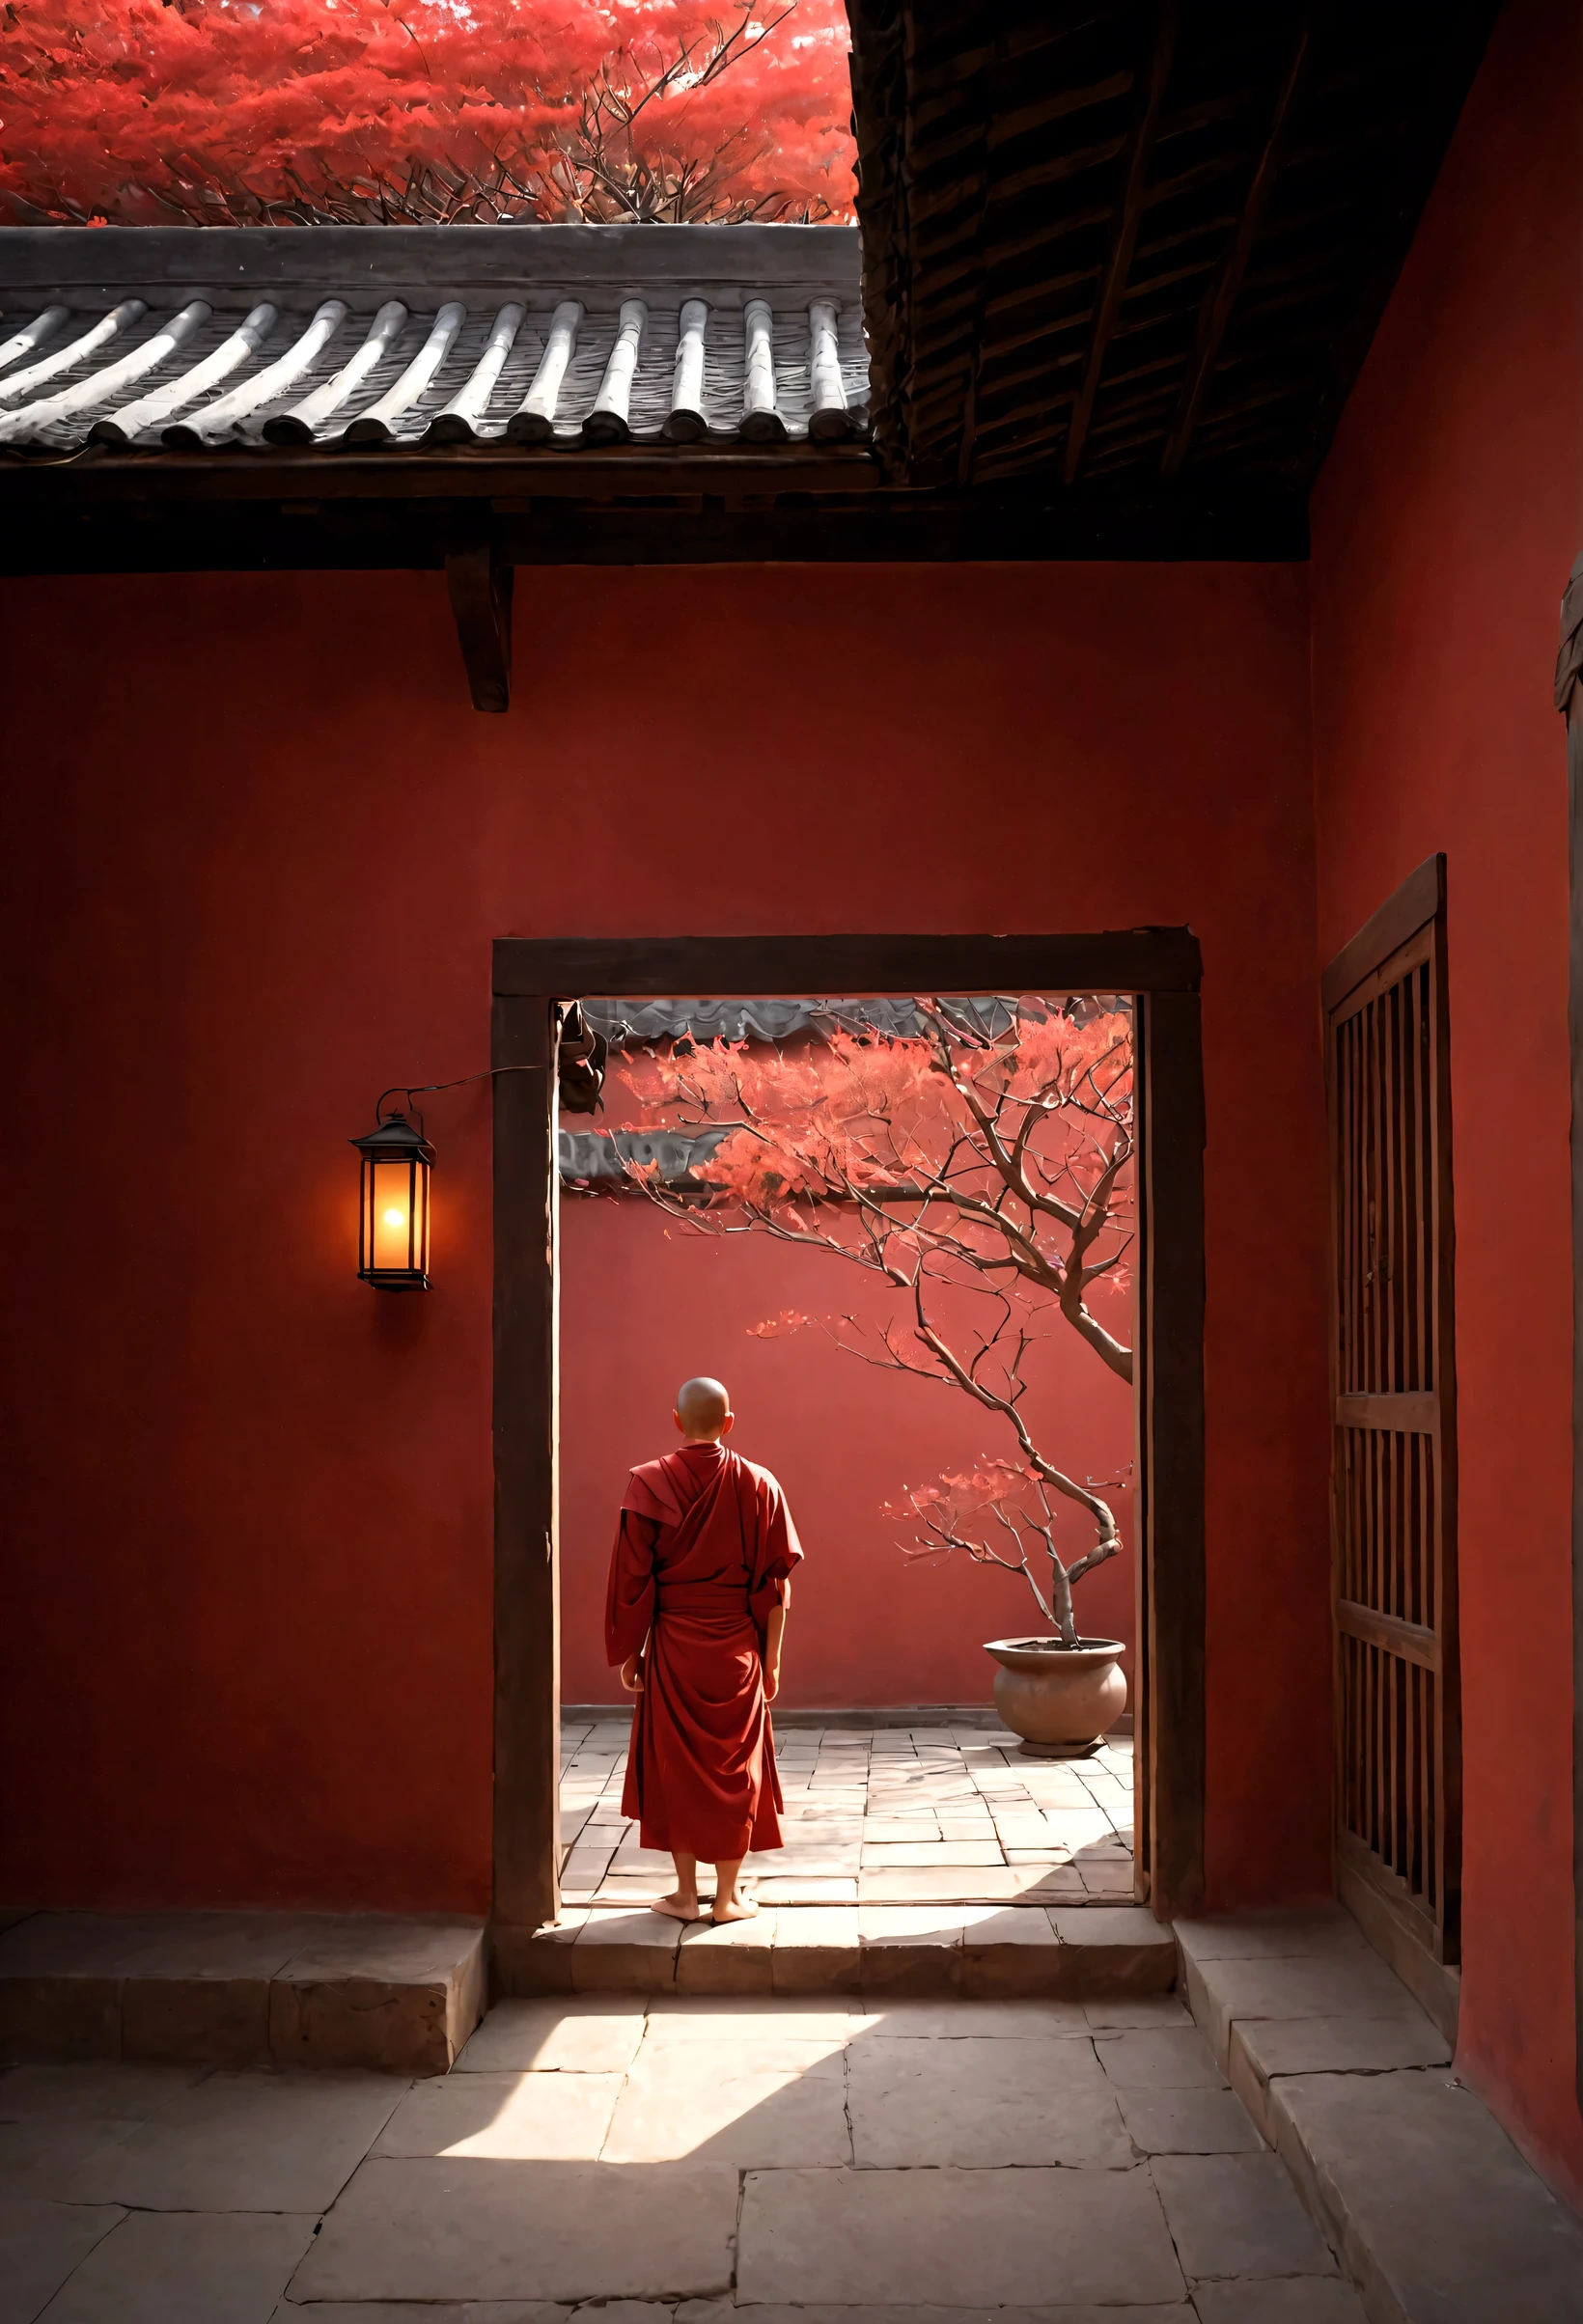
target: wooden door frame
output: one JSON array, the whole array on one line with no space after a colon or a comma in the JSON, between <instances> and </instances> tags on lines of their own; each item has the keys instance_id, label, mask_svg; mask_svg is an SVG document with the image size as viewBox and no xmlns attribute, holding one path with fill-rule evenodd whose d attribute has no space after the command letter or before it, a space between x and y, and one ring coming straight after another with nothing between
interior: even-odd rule
<instances>
[{"instance_id":1,"label":"wooden door frame","mask_svg":"<svg viewBox=\"0 0 1583 2324\"><path fill-rule=\"evenodd\" d=\"M1444 1652L1439 1674L1443 1764L1439 1788L1446 1959L1432 1958L1384 1889L1374 1884L1343 1846L1341 1805L1343 1763L1341 1641L1335 1609L1340 1588L1340 1520L1337 1502L1336 1425L1332 1426L1332 1630L1334 1730L1332 1823L1336 1891L1371 1942L1418 1998L1446 2038L1455 2044L1458 2015L1461 1823L1461 1758L1458 1558L1458 1466L1454 1269L1455 1231L1446 902L1446 856L1437 852L1409 874L1326 967L1321 978L1329 1176L1329 1306L1330 1397L1334 1423L1340 1384L1337 1370L1340 1222L1337 1213L1338 1104L1335 1081L1334 1012L1366 982L1389 972L1393 960L1427 930L1433 970L1438 1243L1434 1380L1438 1403L1439 1482L1437 1516L1443 1545L1436 1619Z\"/></svg>"},{"instance_id":2,"label":"wooden door frame","mask_svg":"<svg viewBox=\"0 0 1583 2324\"><path fill-rule=\"evenodd\" d=\"M1134 1688L1140 1782L1137 1842L1139 1890L1161 1920L1203 1909L1205 1793L1204 1115L1199 944L1188 929L1155 928L1083 935L907 935L501 939L494 943L492 1038L493 1079L495 1624L493 1928L506 1972L514 1944L559 1914L558 1220L554 1037L558 1005L583 996L764 995L1018 992L1130 994L1138 1010L1139 1223L1137 1361L1139 1674Z\"/></svg>"}]
</instances>

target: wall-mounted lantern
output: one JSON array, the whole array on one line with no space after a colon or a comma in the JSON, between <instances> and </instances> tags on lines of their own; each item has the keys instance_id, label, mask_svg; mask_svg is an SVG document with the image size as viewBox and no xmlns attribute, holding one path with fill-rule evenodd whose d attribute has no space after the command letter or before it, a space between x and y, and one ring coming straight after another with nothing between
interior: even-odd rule
<instances>
[{"instance_id":1,"label":"wall-mounted lantern","mask_svg":"<svg viewBox=\"0 0 1583 2324\"><path fill-rule=\"evenodd\" d=\"M375 1132L351 1141L361 1155L359 1278L375 1286L392 1290L428 1290L430 1179L435 1151L424 1136L421 1115L416 1126L399 1109L388 1116L380 1115Z\"/></svg>"},{"instance_id":2,"label":"wall-mounted lantern","mask_svg":"<svg viewBox=\"0 0 1583 2324\"><path fill-rule=\"evenodd\" d=\"M382 1093L375 1109L375 1130L350 1142L361 1153L359 1278L376 1287L394 1290L428 1290L430 1180L435 1152L424 1134L423 1115L415 1109L416 1124L402 1108L384 1111L389 1098L443 1092L512 1073L544 1070L541 1065L515 1065L491 1067L438 1084L393 1086ZM580 1003L556 1003L552 1019L560 1102L572 1112L592 1113L600 1106L608 1043L603 1036L589 1026Z\"/></svg>"}]
</instances>

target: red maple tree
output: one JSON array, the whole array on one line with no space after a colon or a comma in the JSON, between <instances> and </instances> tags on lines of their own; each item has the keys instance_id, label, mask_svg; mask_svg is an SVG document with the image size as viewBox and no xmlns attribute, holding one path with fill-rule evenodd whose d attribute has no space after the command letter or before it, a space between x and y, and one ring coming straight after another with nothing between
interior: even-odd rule
<instances>
[{"instance_id":1,"label":"red maple tree","mask_svg":"<svg viewBox=\"0 0 1583 2324\"><path fill-rule=\"evenodd\" d=\"M352 223L849 218L852 201L848 33L842 0L783 0L759 12L743 1L723 11L654 0L3 0L0 15L0 198L22 222Z\"/></svg>"},{"instance_id":2,"label":"red maple tree","mask_svg":"<svg viewBox=\"0 0 1583 2324\"><path fill-rule=\"evenodd\" d=\"M818 1317L792 1311L753 1328L763 1337L820 1324L848 1354L960 1392L1011 1432L1013 1455L911 1490L885 1512L914 1525L911 1555L963 1554L1021 1574L1064 1646L1077 1645L1071 1587L1120 1547L1116 1517L1096 1480L1082 1481L1045 1452L1028 1410L1028 1353L1055 1318L1074 1332L1114 1375L1131 1380L1132 1352L1090 1305L1095 1287L1124 1281L1133 1230L1133 1059L1130 1017L1121 1007L1023 999L997 1005L917 1002L922 1033L897 1036L836 1026L822 1038L779 1050L768 1044L674 1042L655 1049L626 1075L654 1127L715 1135L680 1186L651 1164L628 1164L629 1174L661 1207L705 1233L757 1232L867 1270L898 1295L899 1314L871 1336L849 1316ZM1092 1548L1069 1561L1057 1543L1059 1502L1083 1508L1096 1530Z\"/></svg>"}]
</instances>

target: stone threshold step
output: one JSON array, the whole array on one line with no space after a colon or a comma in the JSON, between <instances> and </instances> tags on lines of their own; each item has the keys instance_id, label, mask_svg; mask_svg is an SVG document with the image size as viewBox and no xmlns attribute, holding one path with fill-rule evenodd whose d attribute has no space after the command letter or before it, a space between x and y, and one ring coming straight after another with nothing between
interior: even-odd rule
<instances>
[{"instance_id":1,"label":"stone threshold step","mask_svg":"<svg viewBox=\"0 0 1583 2324\"><path fill-rule=\"evenodd\" d=\"M944 1734L957 1728L987 1732L1013 1749L1019 1739L1005 1724L993 1705L919 1705L868 1709L804 1707L796 1709L776 1708L773 1722L778 1732L823 1729L840 1731L926 1730ZM562 1704L560 1716L563 1729L620 1726L625 1733L631 1728L632 1706L629 1699L625 1703L574 1705ZM1107 1732L1111 1736L1131 1737L1135 1719L1130 1710L1122 1712Z\"/></svg>"},{"instance_id":2,"label":"stone threshold step","mask_svg":"<svg viewBox=\"0 0 1583 2324\"><path fill-rule=\"evenodd\" d=\"M1451 2044L1342 1908L1241 1915L1176 1924L1183 1997L1262 2135L1278 2151L1310 2213L1341 2257L1372 2324L1548 2324L1583 2316L1583 2224L1549 2192L1481 2101L1455 2077Z\"/></svg>"},{"instance_id":3,"label":"stone threshold step","mask_svg":"<svg viewBox=\"0 0 1583 2324\"><path fill-rule=\"evenodd\" d=\"M458 1918L206 1911L128 1914L42 1911L16 1920L0 1936L0 2062L123 2058L222 2065L355 2066L418 2075L446 2072L480 2020L487 1998L484 1923Z\"/></svg>"},{"instance_id":4,"label":"stone threshold step","mask_svg":"<svg viewBox=\"0 0 1583 2324\"><path fill-rule=\"evenodd\" d=\"M801 1995L858 1994L1081 1998L1171 1991L1177 1978L1177 1947L1171 1931L1141 1907L851 1906L764 1908L753 1919L717 1928L708 1922L683 1925L646 1909L566 1908L560 1921L534 1930L494 1927L494 1988L508 1997L588 1992Z\"/></svg>"}]
</instances>

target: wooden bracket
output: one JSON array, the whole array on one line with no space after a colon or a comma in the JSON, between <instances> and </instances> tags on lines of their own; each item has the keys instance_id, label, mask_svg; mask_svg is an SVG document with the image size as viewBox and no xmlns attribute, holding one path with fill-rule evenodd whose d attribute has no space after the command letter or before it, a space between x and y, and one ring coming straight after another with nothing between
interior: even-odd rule
<instances>
[{"instance_id":1,"label":"wooden bracket","mask_svg":"<svg viewBox=\"0 0 1583 2324\"><path fill-rule=\"evenodd\" d=\"M497 560L491 541L482 538L448 551L445 562L447 584L474 707L485 712L503 713L509 708L512 654L512 606L514 567Z\"/></svg>"}]
</instances>

